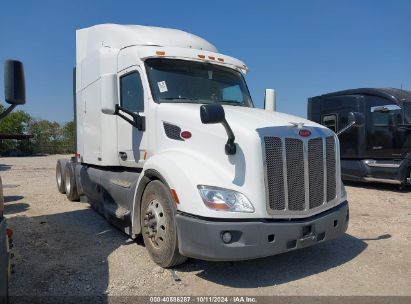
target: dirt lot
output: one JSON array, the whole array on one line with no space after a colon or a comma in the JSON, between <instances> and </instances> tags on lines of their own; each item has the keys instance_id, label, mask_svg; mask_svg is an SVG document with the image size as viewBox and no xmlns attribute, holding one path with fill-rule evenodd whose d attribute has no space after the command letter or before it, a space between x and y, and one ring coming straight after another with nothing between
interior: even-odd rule
<instances>
[{"instance_id":1,"label":"dirt lot","mask_svg":"<svg viewBox=\"0 0 411 304\"><path fill-rule=\"evenodd\" d=\"M11 281L11 295L194 295L411 295L411 189L400 191L395 186L379 185L351 185L347 187L351 211L351 222L346 235L342 238L300 251L296 251L268 258L250 261L216 263L192 260L173 271L164 270L153 264L144 248L111 226L98 214L89 208L88 204L71 202L57 191L55 184L55 163L58 156L0 159L0 171L5 187L6 205L5 210L9 225L14 231L15 272Z\"/></svg>"}]
</instances>

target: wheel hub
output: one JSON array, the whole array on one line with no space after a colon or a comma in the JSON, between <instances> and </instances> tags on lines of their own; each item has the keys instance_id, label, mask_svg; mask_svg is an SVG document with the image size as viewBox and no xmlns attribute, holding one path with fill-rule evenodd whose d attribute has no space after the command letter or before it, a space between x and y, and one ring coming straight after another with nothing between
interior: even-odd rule
<instances>
[{"instance_id":1,"label":"wheel hub","mask_svg":"<svg viewBox=\"0 0 411 304\"><path fill-rule=\"evenodd\" d=\"M164 212L161 203L157 200L151 201L146 210L144 218L144 226L147 229L145 233L147 234L151 242L157 247L161 246L165 239L166 229L166 224Z\"/></svg>"}]
</instances>

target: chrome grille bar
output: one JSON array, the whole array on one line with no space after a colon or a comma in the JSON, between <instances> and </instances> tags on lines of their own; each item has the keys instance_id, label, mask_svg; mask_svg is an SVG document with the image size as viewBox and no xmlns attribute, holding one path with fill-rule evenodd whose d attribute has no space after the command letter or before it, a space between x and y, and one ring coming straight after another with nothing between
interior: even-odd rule
<instances>
[{"instance_id":1,"label":"chrome grille bar","mask_svg":"<svg viewBox=\"0 0 411 304\"><path fill-rule=\"evenodd\" d=\"M275 137L265 137L266 155L266 170L271 173L267 176L269 199L269 207L274 210L284 210L285 208L284 174L283 161L282 143L281 138Z\"/></svg>"},{"instance_id":2,"label":"chrome grille bar","mask_svg":"<svg viewBox=\"0 0 411 304\"><path fill-rule=\"evenodd\" d=\"M331 201L331 200L335 199L336 195L336 168L335 147L335 141L334 137L331 136L326 138L326 152L327 174L327 202Z\"/></svg>"},{"instance_id":3,"label":"chrome grille bar","mask_svg":"<svg viewBox=\"0 0 411 304\"><path fill-rule=\"evenodd\" d=\"M303 144L302 140L293 138L285 138L285 143L287 162L287 167L288 197L289 195L288 204L288 209L296 211L299 210L305 210L305 184L304 177L305 179L304 157L304 153Z\"/></svg>"},{"instance_id":4,"label":"chrome grille bar","mask_svg":"<svg viewBox=\"0 0 411 304\"><path fill-rule=\"evenodd\" d=\"M315 138L309 140L308 145L308 161L309 183L309 209L317 207L324 203L324 190L325 186L324 173L324 165L323 142L323 138Z\"/></svg>"}]
</instances>

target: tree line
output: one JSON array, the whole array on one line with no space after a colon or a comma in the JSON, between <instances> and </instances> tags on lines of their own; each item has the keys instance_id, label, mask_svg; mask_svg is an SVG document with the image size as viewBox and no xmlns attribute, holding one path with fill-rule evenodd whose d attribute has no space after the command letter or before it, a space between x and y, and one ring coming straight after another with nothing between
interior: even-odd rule
<instances>
[{"instance_id":1,"label":"tree line","mask_svg":"<svg viewBox=\"0 0 411 304\"><path fill-rule=\"evenodd\" d=\"M59 124L58 122L41 119L36 119L32 117L25 111L19 110L9 114L9 115L0 121L0 134L21 134L32 135L32 138L20 140L10 139L6 139L0 140L0 155L22 155L45 154L59 154L74 153L75 135L75 126L73 120L64 124ZM4 106L0 105L0 112L4 111Z\"/></svg>"}]
</instances>

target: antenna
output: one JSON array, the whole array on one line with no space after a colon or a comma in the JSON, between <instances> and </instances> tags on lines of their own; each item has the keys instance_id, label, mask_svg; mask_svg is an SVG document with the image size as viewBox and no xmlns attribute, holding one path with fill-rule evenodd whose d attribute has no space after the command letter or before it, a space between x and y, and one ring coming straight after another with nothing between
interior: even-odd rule
<instances>
[{"instance_id":1,"label":"antenna","mask_svg":"<svg viewBox=\"0 0 411 304\"><path fill-rule=\"evenodd\" d=\"M401 94L402 96L400 97L402 97L401 100L404 100L404 95L403 86L401 82L400 86Z\"/></svg>"}]
</instances>

